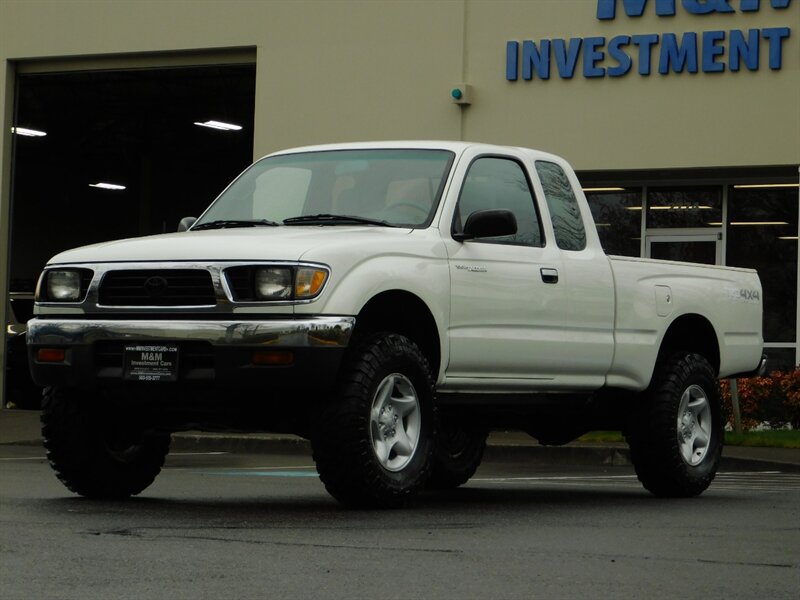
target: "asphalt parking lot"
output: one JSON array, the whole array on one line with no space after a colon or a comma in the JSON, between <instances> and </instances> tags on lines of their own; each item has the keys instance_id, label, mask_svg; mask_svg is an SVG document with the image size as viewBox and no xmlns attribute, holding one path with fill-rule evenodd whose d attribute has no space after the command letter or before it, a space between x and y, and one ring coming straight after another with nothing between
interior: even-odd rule
<instances>
[{"instance_id":1,"label":"asphalt parking lot","mask_svg":"<svg viewBox=\"0 0 800 600\"><path fill-rule=\"evenodd\" d=\"M724 467L709 490L698 499L661 501L643 490L619 449L605 453L565 450L565 460L554 461L530 448L494 445L475 477L466 486L451 492L424 492L408 510L356 511L343 509L327 494L317 477L308 452L297 441L273 440L270 452L230 451L191 438L178 443L156 482L138 497L123 502L95 501L74 496L57 481L35 440L0 444L0 558L0 598L312 598L494 598L659 597L794 598L800 585L800 472L777 463L732 461L735 469Z\"/></svg>"}]
</instances>

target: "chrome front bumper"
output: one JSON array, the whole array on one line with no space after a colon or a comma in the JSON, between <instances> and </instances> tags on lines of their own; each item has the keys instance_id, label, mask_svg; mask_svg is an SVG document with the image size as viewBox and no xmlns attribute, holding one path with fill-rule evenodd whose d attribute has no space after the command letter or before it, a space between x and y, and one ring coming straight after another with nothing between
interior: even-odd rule
<instances>
[{"instance_id":1,"label":"chrome front bumper","mask_svg":"<svg viewBox=\"0 0 800 600\"><path fill-rule=\"evenodd\" d=\"M140 385L125 378L125 348L130 344L171 345L179 350L177 380L150 386L147 391L170 388L172 397L192 387L192 399L200 390L215 394L217 398L229 396L228 392L236 388L258 392L249 397L263 397L265 390L274 396L280 390L292 390L296 395L311 390L327 390L334 385L342 359L354 329L355 317L318 317L242 320L189 319L141 320L38 318L29 321L27 336L29 364L33 380L40 386L60 386L78 388L123 388ZM278 365L263 365L253 361L255 354L271 350L279 351L289 361ZM49 360L40 356L40 351L63 349L63 359Z\"/></svg>"},{"instance_id":2,"label":"chrome front bumper","mask_svg":"<svg viewBox=\"0 0 800 600\"><path fill-rule=\"evenodd\" d=\"M208 342L214 346L278 346L288 348L308 348L323 347L344 348L348 345L355 323L355 317L311 317L300 319L253 320L136 320L35 318L28 322L27 340L28 346L63 346L86 345L99 341L197 341Z\"/></svg>"}]
</instances>

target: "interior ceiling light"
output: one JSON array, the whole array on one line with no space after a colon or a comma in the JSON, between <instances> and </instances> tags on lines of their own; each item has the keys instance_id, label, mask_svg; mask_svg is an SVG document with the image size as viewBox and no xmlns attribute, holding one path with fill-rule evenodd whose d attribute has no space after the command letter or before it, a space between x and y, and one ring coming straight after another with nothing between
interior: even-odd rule
<instances>
[{"instance_id":1,"label":"interior ceiling light","mask_svg":"<svg viewBox=\"0 0 800 600\"><path fill-rule=\"evenodd\" d=\"M778 239L783 240L796 240L800 239L798 236L779 236Z\"/></svg>"},{"instance_id":2,"label":"interior ceiling light","mask_svg":"<svg viewBox=\"0 0 800 600\"><path fill-rule=\"evenodd\" d=\"M619 187L598 187L596 188L583 188L583 192L587 193L602 192L614 192L625 191L625 188Z\"/></svg>"},{"instance_id":3,"label":"interior ceiling light","mask_svg":"<svg viewBox=\"0 0 800 600\"><path fill-rule=\"evenodd\" d=\"M126 189L126 186L122 185L102 182L97 183L89 184L89 187L100 188L102 189L118 191Z\"/></svg>"},{"instance_id":4,"label":"interior ceiling light","mask_svg":"<svg viewBox=\"0 0 800 600\"><path fill-rule=\"evenodd\" d=\"M781 184L757 184L735 185L734 186L735 189L752 189L775 188L795 188L800 187L800 183L785 183Z\"/></svg>"},{"instance_id":5,"label":"interior ceiling light","mask_svg":"<svg viewBox=\"0 0 800 600\"><path fill-rule=\"evenodd\" d=\"M674 206L650 206L649 209L652 210L711 210L713 207L705 205L676 205Z\"/></svg>"},{"instance_id":6,"label":"interior ceiling light","mask_svg":"<svg viewBox=\"0 0 800 600\"><path fill-rule=\"evenodd\" d=\"M217 121L213 120L209 120L205 122L194 122L195 125L219 130L228 131L237 131L242 129L242 126Z\"/></svg>"},{"instance_id":7,"label":"interior ceiling light","mask_svg":"<svg viewBox=\"0 0 800 600\"><path fill-rule=\"evenodd\" d=\"M30 137L42 137L47 135L47 133L42 131L27 128L19 127L12 127L11 129L12 133L23 136Z\"/></svg>"},{"instance_id":8,"label":"interior ceiling light","mask_svg":"<svg viewBox=\"0 0 800 600\"><path fill-rule=\"evenodd\" d=\"M782 221L754 221L750 222L731 222L730 225L733 226L768 226L766 225L777 226L788 225L788 222Z\"/></svg>"}]
</instances>

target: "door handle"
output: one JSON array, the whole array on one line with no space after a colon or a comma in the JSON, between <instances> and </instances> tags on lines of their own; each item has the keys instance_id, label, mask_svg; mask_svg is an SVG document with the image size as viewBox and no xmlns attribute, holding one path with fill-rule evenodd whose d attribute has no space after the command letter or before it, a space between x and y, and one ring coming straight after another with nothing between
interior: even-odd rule
<instances>
[{"instance_id":1,"label":"door handle","mask_svg":"<svg viewBox=\"0 0 800 600\"><path fill-rule=\"evenodd\" d=\"M540 272L543 283L554 284L558 283L559 277L558 270L553 268L540 268Z\"/></svg>"}]
</instances>

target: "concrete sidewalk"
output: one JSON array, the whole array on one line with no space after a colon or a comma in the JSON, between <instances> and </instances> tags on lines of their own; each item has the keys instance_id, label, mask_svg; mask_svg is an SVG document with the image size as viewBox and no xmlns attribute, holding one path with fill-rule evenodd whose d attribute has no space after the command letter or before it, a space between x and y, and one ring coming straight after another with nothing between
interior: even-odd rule
<instances>
[{"instance_id":1,"label":"concrete sidewalk","mask_svg":"<svg viewBox=\"0 0 800 600\"><path fill-rule=\"evenodd\" d=\"M596 444L574 443L557 447L539 445L535 440L523 432L501 431L490 434L487 452L489 457L512 453L527 453L533 462L540 463L594 465L598 464L619 465L629 464L629 453L626 445L612 443ZM193 432L173 434L172 451L180 451L274 453L310 451L307 440L289 434L232 434ZM762 469L800 472L800 449L768 448L754 448L738 446L725 446L721 469ZM17 445L42 446L38 411L21 410L1 408L0 413L0 445Z\"/></svg>"}]
</instances>

